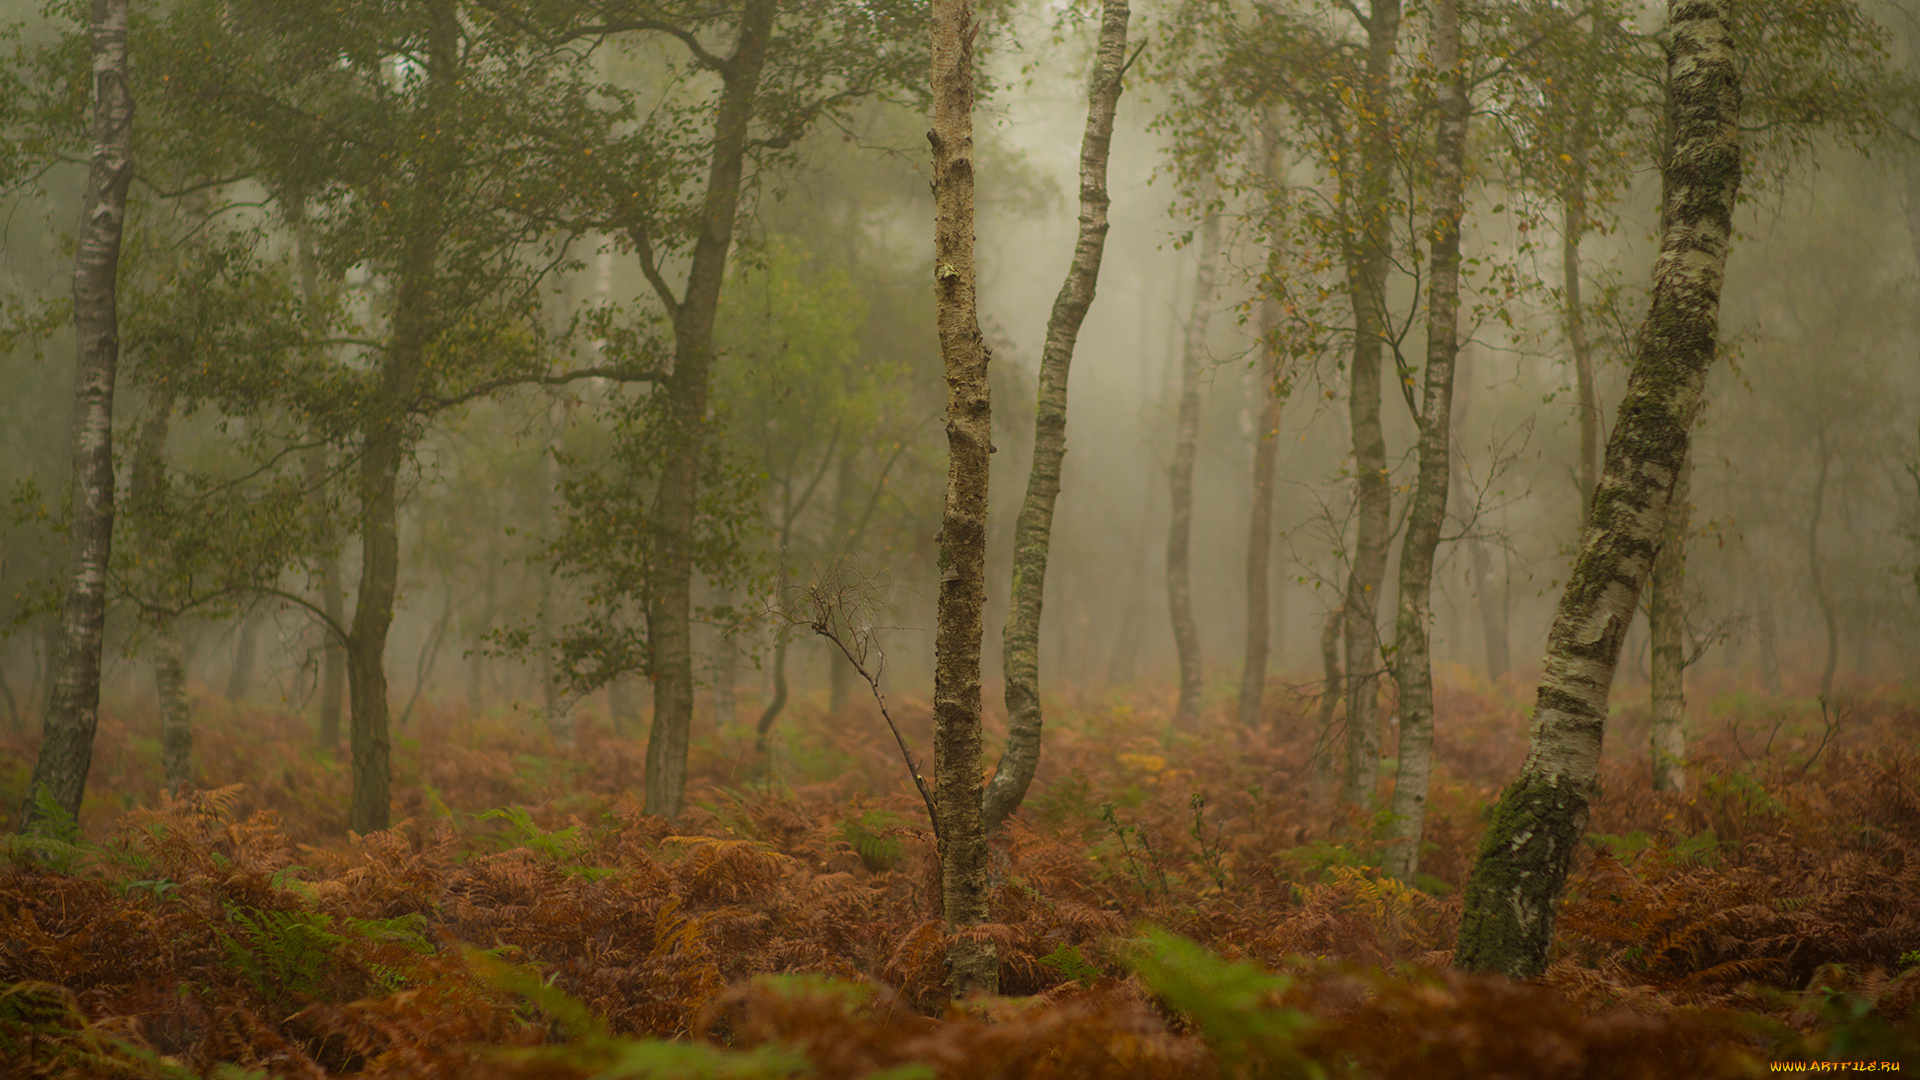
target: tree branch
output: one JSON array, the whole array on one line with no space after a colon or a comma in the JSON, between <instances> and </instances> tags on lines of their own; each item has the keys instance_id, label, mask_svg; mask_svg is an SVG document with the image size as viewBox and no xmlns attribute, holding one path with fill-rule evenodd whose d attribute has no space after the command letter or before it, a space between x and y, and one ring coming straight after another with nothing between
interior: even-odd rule
<instances>
[{"instance_id":1,"label":"tree branch","mask_svg":"<svg viewBox=\"0 0 1920 1080\"><path fill-rule=\"evenodd\" d=\"M667 372L657 369L634 369L615 366L603 366L550 375L534 376L529 375L505 376L483 382L466 393L450 397L428 396L428 403L442 409L461 404L510 386L542 385L563 385L586 378L604 378L621 382L663 382L667 377Z\"/></svg>"}]
</instances>

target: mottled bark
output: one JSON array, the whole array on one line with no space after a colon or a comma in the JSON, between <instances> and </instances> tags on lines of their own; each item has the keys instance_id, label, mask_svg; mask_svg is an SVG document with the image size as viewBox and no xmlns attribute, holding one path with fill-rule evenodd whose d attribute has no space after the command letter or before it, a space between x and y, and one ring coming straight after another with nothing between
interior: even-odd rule
<instances>
[{"instance_id":1,"label":"mottled bark","mask_svg":"<svg viewBox=\"0 0 1920 1080\"><path fill-rule=\"evenodd\" d=\"M938 559L940 577L935 647L935 790L943 915L948 933L948 986L955 995L998 989L998 968L992 943L973 929L988 920L988 889L981 775L981 647L983 630L985 537L991 440L988 351L977 320L974 245L973 41L976 30L970 0L932 0L932 70L933 124L928 136L932 152L936 321L947 386L946 428L949 458Z\"/></svg>"},{"instance_id":2,"label":"mottled bark","mask_svg":"<svg viewBox=\"0 0 1920 1080\"><path fill-rule=\"evenodd\" d=\"M1032 461L1025 497L1015 523L1009 613L1003 632L1004 696L1009 719L1008 739L994 776L985 789L985 828L993 832L1018 809L1031 783L1040 756L1043 719L1039 681L1039 639L1052 523L1066 443L1068 377L1078 334L1095 295L1108 225L1107 170L1115 112L1122 85L1130 10L1126 0L1104 0L1101 28L1089 83L1089 104L1080 157L1079 227L1073 259L1053 305L1040 364Z\"/></svg>"},{"instance_id":3,"label":"mottled bark","mask_svg":"<svg viewBox=\"0 0 1920 1080\"><path fill-rule=\"evenodd\" d=\"M1343 802L1370 808L1374 797L1380 761L1379 677L1383 670L1378 615L1379 596L1392 537L1390 480L1381 414L1385 292L1389 266L1392 129L1388 121L1391 83L1401 10L1398 0L1374 0L1368 22L1368 57L1357 194L1346 271L1354 327L1350 369L1349 415L1356 482L1356 536L1343 603L1347 711L1347 764Z\"/></svg>"},{"instance_id":4,"label":"mottled bark","mask_svg":"<svg viewBox=\"0 0 1920 1080\"><path fill-rule=\"evenodd\" d=\"M1686 790L1685 768L1686 744L1684 728L1687 607L1684 595L1692 465L1691 460L1680 472L1669 506L1660 547L1651 572L1648 612L1651 643L1651 783L1655 791L1682 792Z\"/></svg>"},{"instance_id":5,"label":"mottled bark","mask_svg":"<svg viewBox=\"0 0 1920 1080\"><path fill-rule=\"evenodd\" d=\"M1399 694L1400 733L1397 776L1388 831L1387 872L1411 885L1417 872L1431 770L1434 721L1430 599L1434 559L1446 515L1451 473L1454 380L1458 341L1460 242L1468 119L1467 74L1461 64L1458 13L1455 0L1433 0L1430 53L1437 83L1427 350L1421 411L1419 415L1418 474L1401 550L1394 662Z\"/></svg>"},{"instance_id":6,"label":"mottled bark","mask_svg":"<svg viewBox=\"0 0 1920 1080\"><path fill-rule=\"evenodd\" d=\"M1185 331L1180 367L1181 384L1172 457L1169 468L1170 516L1166 560L1169 612L1179 665L1179 695L1173 720L1174 728L1188 731L1198 724L1202 689L1202 653L1192 608L1190 554L1192 529L1193 473L1196 459L1201 407L1201 382L1207 335L1215 296L1215 279L1222 238L1219 214L1209 213L1200 226L1194 296Z\"/></svg>"},{"instance_id":7,"label":"mottled bark","mask_svg":"<svg viewBox=\"0 0 1920 1080\"><path fill-rule=\"evenodd\" d=\"M1261 370L1261 410L1255 435L1245 576L1246 611L1243 668L1237 708L1238 722L1246 728L1256 727L1262 718L1270 645L1270 599L1269 580L1273 527L1274 479L1282 401L1280 351L1275 337L1278 319L1277 304L1269 298L1261 303L1259 324L1264 360Z\"/></svg>"},{"instance_id":8,"label":"mottled bark","mask_svg":"<svg viewBox=\"0 0 1920 1080\"><path fill-rule=\"evenodd\" d=\"M116 278L130 179L133 102L128 83L128 0L93 0L90 29L93 80L92 145L73 279L76 367L67 581L52 669L52 692L43 720L43 735L20 822L25 833L42 827L37 797L44 790L66 814L77 817L89 772L97 719L114 505L112 410L118 356Z\"/></svg>"},{"instance_id":9,"label":"mottled bark","mask_svg":"<svg viewBox=\"0 0 1920 1080\"><path fill-rule=\"evenodd\" d=\"M1532 978L1546 967L1557 903L1574 852L1583 839L1597 775L1609 691L1624 637L1661 540L1672 492L1689 457L1691 425L1700 407L1706 373L1715 355L1720 296L1740 175L1738 66L1729 31L1730 0L1673 0L1669 7L1668 116L1673 150L1664 170L1665 198L1650 308L1639 334L1636 363L1607 448L1604 470L1576 563L1551 626L1526 762L1493 811L1465 895L1455 963L1462 968Z\"/></svg>"},{"instance_id":10,"label":"mottled bark","mask_svg":"<svg viewBox=\"0 0 1920 1080\"><path fill-rule=\"evenodd\" d=\"M674 335L674 368L666 380L668 449L655 500L655 570L647 601L649 665L655 708L648 743L645 812L675 819L683 808L694 692L691 624L692 550L701 466L705 456L714 325L738 212L750 123L778 9L778 0L747 0L741 5L735 51L722 74L724 82L717 108L700 231L693 247L683 298L668 298Z\"/></svg>"}]
</instances>

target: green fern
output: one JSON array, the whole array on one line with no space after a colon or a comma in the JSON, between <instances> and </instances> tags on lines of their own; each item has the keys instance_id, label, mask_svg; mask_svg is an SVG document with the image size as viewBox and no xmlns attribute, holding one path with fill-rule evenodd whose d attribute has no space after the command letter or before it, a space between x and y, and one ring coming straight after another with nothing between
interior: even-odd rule
<instances>
[{"instance_id":1,"label":"green fern","mask_svg":"<svg viewBox=\"0 0 1920 1080\"><path fill-rule=\"evenodd\" d=\"M840 825L839 834L855 851L869 870L876 873L892 868L903 854L904 848L895 831L907 824L906 819L894 812L883 810L870 810Z\"/></svg>"},{"instance_id":2,"label":"green fern","mask_svg":"<svg viewBox=\"0 0 1920 1080\"><path fill-rule=\"evenodd\" d=\"M226 954L228 966L242 974L264 998L276 1002L312 996L333 955L348 938L331 930L332 917L320 912L251 909L228 904L226 916L238 935L216 930Z\"/></svg>"}]
</instances>

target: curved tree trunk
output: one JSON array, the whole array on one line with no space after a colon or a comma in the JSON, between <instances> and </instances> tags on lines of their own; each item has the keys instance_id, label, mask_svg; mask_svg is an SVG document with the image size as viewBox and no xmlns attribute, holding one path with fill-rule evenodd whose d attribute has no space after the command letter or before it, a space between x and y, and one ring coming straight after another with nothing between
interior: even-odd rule
<instances>
[{"instance_id":1,"label":"curved tree trunk","mask_svg":"<svg viewBox=\"0 0 1920 1080\"><path fill-rule=\"evenodd\" d=\"M935 788L943 916L950 937L947 956L949 987L954 995L998 990L998 968L992 941L970 932L988 919L988 888L981 771L981 656L985 542L991 437L987 347L978 324L974 254L973 36L976 30L970 0L932 0L932 56L933 125L927 136L932 148L936 318L947 387L946 425L949 459L938 559L940 576L935 647Z\"/></svg>"},{"instance_id":2,"label":"curved tree trunk","mask_svg":"<svg viewBox=\"0 0 1920 1080\"><path fill-rule=\"evenodd\" d=\"M691 625L692 548L701 466L706 454L707 403L711 373L713 331L738 209L750 123L778 9L778 0L745 0L741 7L735 52L724 74L706 185L703 227L694 244L683 298L672 304L675 367L666 381L669 445L656 496L656 569L647 600L649 664L655 702L647 753L645 812L674 819L683 808L694 692Z\"/></svg>"},{"instance_id":3,"label":"curved tree trunk","mask_svg":"<svg viewBox=\"0 0 1920 1080\"><path fill-rule=\"evenodd\" d=\"M1650 583L1649 624L1651 643L1651 762L1652 786L1655 791L1682 792L1686 790L1685 769L1686 746L1684 726L1687 609L1684 595L1688 530L1690 522L1690 479L1693 467L1691 461L1681 471L1670 503L1659 552L1654 561Z\"/></svg>"},{"instance_id":4,"label":"curved tree trunk","mask_svg":"<svg viewBox=\"0 0 1920 1080\"><path fill-rule=\"evenodd\" d=\"M90 32L93 76L92 148L73 279L76 356L75 406L71 444L72 479L66 591L52 663L52 692L43 720L43 736L21 818L23 833L43 828L38 802L42 790L68 815L77 817L89 772L97 719L114 506L112 407L118 357L116 279L131 168L133 102L127 78L128 0L93 0Z\"/></svg>"},{"instance_id":5,"label":"curved tree trunk","mask_svg":"<svg viewBox=\"0 0 1920 1080\"><path fill-rule=\"evenodd\" d=\"M1458 341L1460 242L1468 119L1467 74L1461 63L1459 23L1455 0L1434 0L1431 12L1431 59L1437 81L1437 116L1427 354L1419 438L1417 487L1407 519L1399 569L1395 664L1401 722L1397 776L1389 828L1388 873L1411 885L1417 873L1431 769L1434 711L1430 645L1430 599L1434 558L1446 514L1451 468L1452 401Z\"/></svg>"},{"instance_id":6,"label":"curved tree trunk","mask_svg":"<svg viewBox=\"0 0 1920 1080\"><path fill-rule=\"evenodd\" d=\"M1262 405L1254 449L1248 542L1245 573L1246 607L1246 630L1242 676L1237 709L1239 724L1250 729L1258 725L1262 716L1271 637L1269 574L1273 527L1274 479L1282 401L1280 351L1273 337L1277 330L1277 305L1270 298L1261 303L1260 328L1266 362L1262 370Z\"/></svg>"},{"instance_id":7,"label":"curved tree trunk","mask_svg":"<svg viewBox=\"0 0 1920 1080\"><path fill-rule=\"evenodd\" d=\"M1385 294L1389 264L1390 225L1387 208L1391 186L1392 131L1387 121L1392 74L1401 11L1398 0L1374 0L1368 24L1368 76L1355 231L1347 267L1348 289L1354 325L1350 373L1349 414L1356 481L1356 538L1343 604L1347 707L1347 766L1343 802L1364 807L1372 806L1380 762L1379 677L1383 670L1377 608L1392 536L1390 478L1381 416Z\"/></svg>"},{"instance_id":8,"label":"curved tree trunk","mask_svg":"<svg viewBox=\"0 0 1920 1080\"><path fill-rule=\"evenodd\" d=\"M1039 688L1039 637L1052 522L1065 450L1068 375L1079 331L1095 295L1108 225L1107 169L1116 104L1121 91L1130 11L1127 0L1106 0L1089 89L1088 116L1081 149L1079 230L1073 260L1052 308L1040 366L1032 463L1025 497L1015 525L1009 612L1003 633L1004 694L1009 720L1008 740L994 776L985 789L984 826L991 833L1018 809L1034 776L1040 754L1043 719Z\"/></svg>"},{"instance_id":9,"label":"curved tree trunk","mask_svg":"<svg viewBox=\"0 0 1920 1080\"><path fill-rule=\"evenodd\" d=\"M1700 407L1706 373L1715 355L1720 296L1740 175L1738 67L1729 29L1731 0L1675 0L1670 4L1668 110L1673 151L1663 170L1666 191L1650 309L1640 331L1636 363L1607 448L1605 467L1577 560L1550 631L1526 763L1492 812L1466 892L1454 963L1463 968L1531 979L1545 969L1555 910L1574 852L1582 841L1596 782L1609 690L1625 635L1660 543L1673 490L1689 458L1691 425Z\"/></svg>"},{"instance_id":10,"label":"curved tree trunk","mask_svg":"<svg viewBox=\"0 0 1920 1080\"><path fill-rule=\"evenodd\" d=\"M1169 471L1171 514L1167 545L1166 568L1170 616L1179 664L1179 696L1173 720L1174 728L1188 731L1198 724L1202 690L1202 655L1192 608L1190 577L1190 554L1192 527L1192 480L1196 456L1201 407L1200 380L1215 289L1215 273L1221 245L1221 225L1218 215L1210 212L1201 223L1194 294L1181 357L1181 391L1177 415L1174 451Z\"/></svg>"}]
</instances>

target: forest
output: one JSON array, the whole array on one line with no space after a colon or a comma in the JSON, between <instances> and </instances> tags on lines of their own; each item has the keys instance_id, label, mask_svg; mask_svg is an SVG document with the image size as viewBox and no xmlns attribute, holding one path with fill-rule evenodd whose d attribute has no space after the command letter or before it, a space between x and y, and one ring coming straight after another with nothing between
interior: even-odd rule
<instances>
[{"instance_id":1,"label":"forest","mask_svg":"<svg viewBox=\"0 0 1920 1080\"><path fill-rule=\"evenodd\" d=\"M1920 1069L1920 213L1920 10L1867 0L0 0L0 1044L0 1077L249 1078L1643 1078Z\"/></svg>"}]
</instances>

